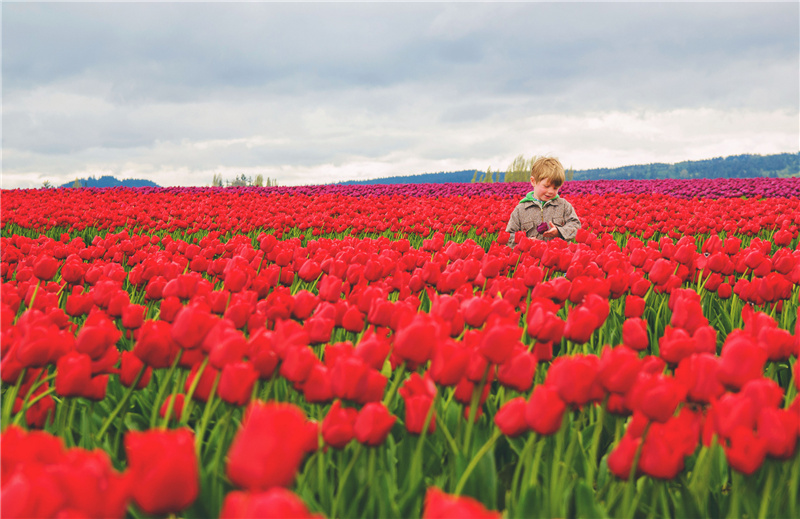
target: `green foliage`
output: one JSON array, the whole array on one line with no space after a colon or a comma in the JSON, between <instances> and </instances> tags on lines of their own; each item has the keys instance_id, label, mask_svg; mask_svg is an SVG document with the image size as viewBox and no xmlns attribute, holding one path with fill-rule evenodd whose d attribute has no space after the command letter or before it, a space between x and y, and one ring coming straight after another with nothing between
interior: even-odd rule
<instances>
[{"instance_id":1,"label":"green foliage","mask_svg":"<svg viewBox=\"0 0 800 519\"><path fill-rule=\"evenodd\" d=\"M506 169L504 180L506 182L527 182L530 180L531 168L538 156L534 155L529 159L525 159L524 155L520 154L512 161Z\"/></svg>"},{"instance_id":2,"label":"green foliage","mask_svg":"<svg viewBox=\"0 0 800 519\"><path fill-rule=\"evenodd\" d=\"M212 187L244 187L248 186L263 187L272 187L278 185L277 179L266 178L261 174L256 175L255 179L248 177L243 173L233 178L233 180L223 180L222 175L220 174L214 174L212 181Z\"/></svg>"}]
</instances>

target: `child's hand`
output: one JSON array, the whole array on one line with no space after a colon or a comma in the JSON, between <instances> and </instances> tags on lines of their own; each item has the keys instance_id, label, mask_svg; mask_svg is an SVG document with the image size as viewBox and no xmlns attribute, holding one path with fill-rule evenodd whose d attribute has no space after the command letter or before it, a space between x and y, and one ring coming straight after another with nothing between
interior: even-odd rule
<instances>
[{"instance_id":1,"label":"child's hand","mask_svg":"<svg viewBox=\"0 0 800 519\"><path fill-rule=\"evenodd\" d=\"M548 230L543 233L542 233L545 238L555 238L559 236L559 232L557 228L551 223L547 223L550 227Z\"/></svg>"}]
</instances>

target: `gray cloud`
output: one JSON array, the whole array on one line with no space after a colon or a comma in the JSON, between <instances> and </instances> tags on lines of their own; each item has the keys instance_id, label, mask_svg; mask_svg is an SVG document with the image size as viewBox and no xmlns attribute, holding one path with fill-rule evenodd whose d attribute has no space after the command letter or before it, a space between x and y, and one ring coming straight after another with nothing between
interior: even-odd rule
<instances>
[{"instance_id":1,"label":"gray cloud","mask_svg":"<svg viewBox=\"0 0 800 519\"><path fill-rule=\"evenodd\" d=\"M208 183L200 176L215 168L259 168L295 176L284 183L300 182L303 170L357 177L368 167L391 173L417 173L445 167L484 167L492 161L506 161L539 145L544 122L562 140L541 144L575 156L584 156L587 141L603 150L576 167L612 166L598 161L648 157L642 137L624 135L617 113L653 125L670 123L669 148L649 151L655 161L681 150L689 156L700 150L720 156L737 144L752 147L731 152L796 151L800 129L785 122L800 112L798 4L790 3L353 4L184 3L6 4L2 6L4 188L47 177L70 179L83 172L100 170L152 177L157 183ZM743 127L729 126L716 152L710 144L692 148L700 140L693 130L728 114ZM599 120L605 129L588 141L576 139L581 122L590 126ZM758 138L754 126L780 129ZM664 128L641 127L643 132L664 133ZM686 118L681 125L670 115L680 112ZM167 171L181 171L167 179L156 177ZM415 166L421 171L398 171Z\"/></svg>"}]
</instances>

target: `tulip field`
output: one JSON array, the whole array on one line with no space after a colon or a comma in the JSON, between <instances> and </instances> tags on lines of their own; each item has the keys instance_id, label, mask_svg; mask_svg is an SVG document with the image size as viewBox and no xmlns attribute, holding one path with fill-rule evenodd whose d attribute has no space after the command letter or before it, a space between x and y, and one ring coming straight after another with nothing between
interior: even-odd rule
<instances>
[{"instance_id":1,"label":"tulip field","mask_svg":"<svg viewBox=\"0 0 800 519\"><path fill-rule=\"evenodd\" d=\"M514 183L212 188L146 188L3 190L0 212L1 517L280 517L379 518L500 517L800 517L800 389L798 295L800 291L800 178L567 182L560 190L583 222L575 240L537 241L518 233L511 248L505 223L529 186Z\"/></svg>"}]
</instances>

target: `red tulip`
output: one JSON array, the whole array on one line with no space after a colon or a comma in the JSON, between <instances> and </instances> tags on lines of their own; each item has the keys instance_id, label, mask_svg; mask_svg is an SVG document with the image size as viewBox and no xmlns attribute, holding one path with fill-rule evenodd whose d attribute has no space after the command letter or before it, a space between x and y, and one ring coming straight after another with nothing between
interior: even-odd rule
<instances>
[{"instance_id":1,"label":"red tulip","mask_svg":"<svg viewBox=\"0 0 800 519\"><path fill-rule=\"evenodd\" d=\"M463 378L470 360L470 351L463 346L462 343L448 339L438 343L435 348L429 371L432 379L438 384L444 386L454 386Z\"/></svg>"},{"instance_id":2,"label":"red tulip","mask_svg":"<svg viewBox=\"0 0 800 519\"><path fill-rule=\"evenodd\" d=\"M767 444L765 440L757 436L752 429L741 426L734 428L730 436L730 442L729 446L723 445L729 465L734 469L746 475L750 475L760 468L765 458L767 450Z\"/></svg>"},{"instance_id":3,"label":"red tulip","mask_svg":"<svg viewBox=\"0 0 800 519\"><path fill-rule=\"evenodd\" d=\"M624 314L626 318L641 318L644 312L645 306L645 301L643 298L633 295L627 295L625 301L625 314Z\"/></svg>"},{"instance_id":4,"label":"red tulip","mask_svg":"<svg viewBox=\"0 0 800 519\"><path fill-rule=\"evenodd\" d=\"M623 323L622 332L623 342L625 346L638 351L644 351L649 345L649 337L647 333L647 321L637 317L627 318Z\"/></svg>"},{"instance_id":5,"label":"red tulip","mask_svg":"<svg viewBox=\"0 0 800 519\"><path fill-rule=\"evenodd\" d=\"M165 368L170 366L179 352L179 348L171 336L171 328L169 324L163 321L154 321L148 320L143 323L139 330L138 338L134 346L133 353L149 367L157 369Z\"/></svg>"},{"instance_id":6,"label":"red tulip","mask_svg":"<svg viewBox=\"0 0 800 519\"><path fill-rule=\"evenodd\" d=\"M598 320L596 315L588 307L581 305L572 309L568 315L566 323L564 327L564 337L568 340L580 344L588 342L592 334L598 327Z\"/></svg>"},{"instance_id":7,"label":"red tulip","mask_svg":"<svg viewBox=\"0 0 800 519\"><path fill-rule=\"evenodd\" d=\"M537 365L537 361L536 357L524 348L517 348L515 353L505 362L498 367L497 372L497 378L500 383L517 391L522 392L529 390L532 385Z\"/></svg>"},{"instance_id":8,"label":"red tulip","mask_svg":"<svg viewBox=\"0 0 800 519\"><path fill-rule=\"evenodd\" d=\"M479 519L500 519L502 514L487 510L482 504L473 498L462 496L452 496L445 493L435 487L429 487L426 493L425 498L422 515L422 519L449 519L459 517Z\"/></svg>"},{"instance_id":9,"label":"red tulip","mask_svg":"<svg viewBox=\"0 0 800 519\"><path fill-rule=\"evenodd\" d=\"M564 403L574 406L583 406L591 400L597 401L602 400L604 395L598 379L599 358L593 355L575 355L571 357L558 357L551 365L545 382L547 386L552 387L557 390L559 396Z\"/></svg>"},{"instance_id":10,"label":"red tulip","mask_svg":"<svg viewBox=\"0 0 800 519\"><path fill-rule=\"evenodd\" d=\"M566 409L566 405L560 398L557 391L553 388L542 385L537 385L532 394L525 410L525 418L528 425L534 432L543 435L551 435L557 432L561 427L563 415Z\"/></svg>"},{"instance_id":11,"label":"red tulip","mask_svg":"<svg viewBox=\"0 0 800 519\"><path fill-rule=\"evenodd\" d=\"M354 429L356 438L359 442L368 446L376 446L380 445L384 442L396 420L396 417L390 414L387 408L382 403L367 403L361 410L358 415L354 424Z\"/></svg>"},{"instance_id":12,"label":"red tulip","mask_svg":"<svg viewBox=\"0 0 800 519\"><path fill-rule=\"evenodd\" d=\"M437 343L446 337L446 332L431 315L423 313L417 313L409 324L400 329L397 333L394 340L394 353L400 358L418 364L424 363L430 359Z\"/></svg>"},{"instance_id":13,"label":"red tulip","mask_svg":"<svg viewBox=\"0 0 800 519\"><path fill-rule=\"evenodd\" d=\"M185 394L179 392L175 397L175 401L172 406L171 420L179 421L181 419L185 402ZM159 413L162 419L166 417L170 402L172 399L172 395L168 395L160 408Z\"/></svg>"},{"instance_id":14,"label":"red tulip","mask_svg":"<svg viewBox=\"0 0 800 519\"><path fill-rule=\"evenodd\" d=\"M598 368L598 381L606 391L621 394L626 393L633 385L636 381L637 377L642 365L642 361L634 350L623 345L615 348L605 346L602 351Z\"/></svg>"},{"instance_id":15,"label":"red tulip","mask_svg":"<svg viewBox=\"0 0 800 519\"><path fill-rule=\"evenodd\" d=\"M494 364L502 364L510 357L519 341L522 331L515 323L508 322L500 318L490 318L487 323L485 328L482 333L479 349L480 353L490 362Z\"/></svg>"},{"instance_id":16,"label":"red tulip","mask_svg":"<svg viewBox=\"0 0 800 519\"><path fill-rule=\"evenodd\" d=\"M41 281L48 281L54 277L58 270L59 266L59 262L51 256L45 255L41 255L34 261L33 268L33 275Z\"/></svg>"},{"instance_id":17,"label":"red tulip","mask_svg":"<svg viewBox=\"0 0 800 519\"><path fill-rule=\"evenodd\" d=\"M727 336L723 346L718 374L718 378L723 385L735 389L739 389L748 381L761 377L768 355L766 351L758 345L754 339L740 331L735 330Z\"/></svg>"},{"instance_id":18,"label":"red tulip","mask_svg":"<svg viewBox=\"0 0 800 519\"><path fill-rule=\"evenodd\" d=\"M143 389L149 384L152 374L152 368L146 366L133 352L127 351L123 351L121 355L120 382L126 387L130 387L133 383L140 371L145 370L135 389Z\"/></svg>"},{"instance_id":19,"label":"red tulip","mask_svg":"<svg viewBox=\"0 0 800 519\"><path fill-rule=\"evenodd\" d=\"M608 456L608 466L610 471L617 477L624 480L628 480L632 468L635 455L641 442L641 438L631 436L625 433L617 445Z\"/></svg>"},{"instance_id":20,"label":"red tulip","mask_svg":"<svg viewBox=\"0 0 800 519\"><path fill-rule=\"evenodd\" d=\"M223 503L219 518L224 519L248 518L255 519L281 518L286 519L314 519L323 517L318 514L312 514L300 498L290 491L282 488L274 488L261 492L250 492L234 491L227 494Z\"/></svg>"},{"instance_id":21,"label":"red tulip","mask_svg":"<svg viewBox=\"0 0 800 519\"><path fill-rule=\"evenodd\" d=\"M683 386L687 388L687 399L694 402L705 403L710 403L721 396L725 391L717 376L719 362L719 358L711 354L702 353L700 354L693 354L680 361L675 371L675 379Z\"/></svg>"},{"instance_id":22,"label":"red tulip","mask_svg":"<svg viewBox=\"0 0 800 519\"><path fill-rule=\"evenodd\" d=\"M200 346L208 333L209 333L216 323L218 318L214 317L208 309L195 305L188 305L179 310L172 325L171 334L172 338L181 348L188 349L196 348Z\"/></svg>"},{"instance_id":23,"label":"red tulip","mask_svg":"<svg viewBox=\"0 0 800 519\"><path fill-rule=\"evenodd\" d=\"M507 402L495 413L494 422L503 434L509 437L516 437L528 431L529 427L525 417L526 413L527 403L523 397L516 397Z\"/></svg>"},{"instance_id":24,"label":"red tulip","mask_svg":"<svg viewBox=\"0 0 800 519\"><path fill-rule=\"evenodd\" d=\"M255 401L246 409L242 425L234 438L228 453L227 475L234 484L249 490L264 490L274 487L292 485L302 460L311 445L316 446L317 427L308 422L300 409L290 404L269 403L265 404Z\"/></svg>"},{"instance_id":25,"label":"red tulip","mask_svg":"<svg viewBox=\"0 0 800 519\"><path fill-rule=\"evenodd\" d=\"M249 362L236 362L227 364L222 368L217 390L219 397L224 401L232 405L241 406L246 404L251 398L255 383L258 378L258 373L254 367Z\"/></svg>"},{"instance_id":26,"label":"red tulip","mask_svg":"<svg viewBox=\"0 0 800 519\"><path fill-rule=\"evenodd\" d=\"M145 512L152 515L174 514L180 512L190 506L199 494L199 471L194 449L194 436L188 429L170 430L157 429L143 432L131 431L125 434L125 444L129 473L132 480L132 491L134 502Z\"/></svg>"},{"instance_id":27,"label":"red tulip","mask_svg":"<svg viewBox=\"0 0 800 519\"><path fill-rule=\"evenodd\" d=\"M757 421L757 436L765 440L767 454L774 459L787 460L793 456L798 440L798 427L800 419L796 411L788 409L762 408L759 413Z\"/></svg>"},{"instance_id":28,"label":"red tulip","mask_svg":"<svg viewBox=\"0 0 800 519\"><path fill-rule=\"evenodd\" d=\"M336 400L333 404L322 422L322 435L325 443L335 448L340 449L344 448L355 436L354 425L358 412L355 408L343 408L340 401Z\"/></svg>"}]
</instances>

